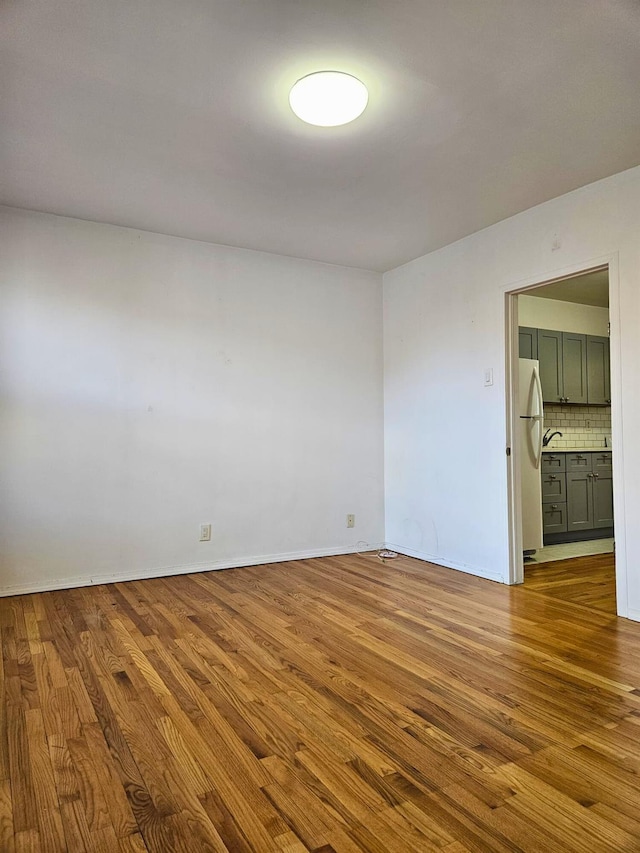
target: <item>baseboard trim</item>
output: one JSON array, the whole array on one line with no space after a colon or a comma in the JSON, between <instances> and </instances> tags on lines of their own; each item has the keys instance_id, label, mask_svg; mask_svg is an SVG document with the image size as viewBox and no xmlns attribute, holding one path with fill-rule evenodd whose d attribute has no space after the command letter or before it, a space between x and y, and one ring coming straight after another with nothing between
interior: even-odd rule
<instances>
[{"instance_id":1,"label":"baseboard trim","mask_svg":"<svg viewBox=\"0 0 640 853\"><path fill-rule=\"evenodd\" d=\"M453 561L434 555L419 551L400 545L392 543L386 543L385 547L407 556L413 557L423 561L433 563L440 566L462 572L496 582L501 583L506 582L503 576L489 571L483 568Z\"/></svg>"},{"instance_id":2,"label":"baseboard trim","mask_svg":"<svg viewBox=\"0 0 640 853\"><path fill-rule=\"evenodd\" d=\"M201 563L150 568L135 571L87 576L78 576L16 585L0 588L0 597L5 597L111 583L115 583L153 578L220 570L309 559L318 557L337 556L358 553L361 549L357 547L334 546L334 547L292 552L243 557L232 560L224 560ZM367 546L372 550L379 546Z\"/></svg>"},{"instance_id":3,"label":"baseboard trim","mask_svg":"<svg viewBox=\"0 0 640 853\"><path fill-rule=\"evenodd\" d=\"M623 618L627 618L633 621L640 622L640 610L628 609L626 614L618 614Z\"/></svg>"}]
</instances>

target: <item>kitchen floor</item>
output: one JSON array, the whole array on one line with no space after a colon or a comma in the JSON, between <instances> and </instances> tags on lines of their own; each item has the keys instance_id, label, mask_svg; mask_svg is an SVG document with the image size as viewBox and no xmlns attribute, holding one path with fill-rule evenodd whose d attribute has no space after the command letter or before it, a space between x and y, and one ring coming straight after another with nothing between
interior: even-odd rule
<instances>
[{"instance_id":1,"label":"kitchen floor","mask_svg":"<svg viewBox=\"0 0 640 853\"><path fill-rule=\"evenodd\" d=\"M582 556L587 556L614 552L614 539L612 538L575 542L546 546L536 552L531 558L526 561L525 566L536 564L569 559Z\"/></svg>"}]
</instances>

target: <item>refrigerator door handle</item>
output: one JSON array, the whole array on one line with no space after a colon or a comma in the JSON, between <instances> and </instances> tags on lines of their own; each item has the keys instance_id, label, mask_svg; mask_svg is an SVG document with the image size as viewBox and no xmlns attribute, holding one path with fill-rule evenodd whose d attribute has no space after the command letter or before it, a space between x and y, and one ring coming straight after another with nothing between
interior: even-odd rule
<instances>
[{"instance_id":1,"label":"refrigerator door handle","mask_svg":"<svg viewBox=\"0 0 640 853\"><path fill-rule=\"evenodd\" d=\"M541 382L538 367L534 364L533 375L535 385L536 397L536 413L534 416L536 423L536 427L538 431L538 437L535 460L535 467L540 468L543 445L543 422L544 418L543 413L543 398Z\"/></svg>"}]
</instances>

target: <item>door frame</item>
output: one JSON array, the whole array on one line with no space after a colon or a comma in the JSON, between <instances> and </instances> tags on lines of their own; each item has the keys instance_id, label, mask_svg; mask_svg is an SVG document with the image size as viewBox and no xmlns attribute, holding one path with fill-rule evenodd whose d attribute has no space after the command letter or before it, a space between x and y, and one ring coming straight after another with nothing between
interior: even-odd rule
<instances>
[{"instance_id":1,"label":"door frame","mask_svg":"<svg viewBox=\"0 0 640 853\"><path fill-rule=\"evenodd\" d=\"M618 253L587 261L503 286L505 314L505 382L506 408L507 465L508 518L509 536L509 584L518 584L524 581L524 569L522 557L521 498L521 482L517 436L519 423L517 385L519 349L518 344L518 315L517 296L532 291L541 286L601 269L608 268L609 296L612 443L615 450L613 473L616 591L617 611L619 616L628 616L624 468L623 415L621 361L619 278Z\"/></svg>"}]
</instances>

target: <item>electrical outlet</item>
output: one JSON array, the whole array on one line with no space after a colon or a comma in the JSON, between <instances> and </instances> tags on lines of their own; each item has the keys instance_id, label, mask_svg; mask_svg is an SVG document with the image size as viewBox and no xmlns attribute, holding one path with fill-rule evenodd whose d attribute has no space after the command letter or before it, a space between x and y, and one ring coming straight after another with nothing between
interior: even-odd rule
<instances>
[{"instance_id":1,"label":"electrical outlet","mask_svg":"<svg viewBox=\"0 0 640 853\"><path fill-rule=\"evenodd\" d=\"M586 422L585 420L585 431L587 432L591 432L591 423L588 419Z\"/></svg>"},{"instance_id":2,"label":"electrical outlet","mask_svg":"<svg viewBox=\"0 0 640 853\"><path fill-rule=\"evenodd\" d=\"M348 514L347 517L347 528L354 528L355 526L355 515L353 514Z\"/></svg>"},{"instance_id":3,"label":"electrical outlet","mask_svg":"<svg viewBox=\"0 0 640 853\"><path fill-rule=\"evenodd\" d=\"M200 527L200 542L207 542L211 540L211 524L201 524Z\"/></svg>"}]
</instances>

